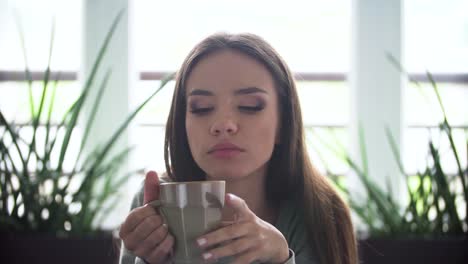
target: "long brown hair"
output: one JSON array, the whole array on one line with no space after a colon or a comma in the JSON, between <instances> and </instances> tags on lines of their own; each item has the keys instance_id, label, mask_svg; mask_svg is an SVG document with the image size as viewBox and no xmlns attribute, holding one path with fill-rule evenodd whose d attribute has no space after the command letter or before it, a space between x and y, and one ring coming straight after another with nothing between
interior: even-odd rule
<instances>
[{"instance_id":1,"label":"long brown hair","mask_svg":"<svg viewBox=\"0 0 468 264\"><path fill-rule=\"evenodd\" d=\"M268 174L266 180L267 201L274 203L297 197L305 209L305 214L311 248L316 254L320 263L349 264L357 263L356 241L348 207L346 205L325 177L316 171L311 164L304 142L304 133L301 112L294 79L287 65L275 50L263 39L253 34L239 34L233 35L220 33L208 37L195 46L186 58L176 77L176 84L166 128L165 145L165 159L168 176L175 181L205 180L205 174L193 159L189 148L185 125L186 106L185 89L185 83L193 68L200 60L217 51L231 49L240 52L253 58L264 65L269 71L274 79L279 101L281 143L275 147L269 163Z\"/></svg>"}]
</instances>

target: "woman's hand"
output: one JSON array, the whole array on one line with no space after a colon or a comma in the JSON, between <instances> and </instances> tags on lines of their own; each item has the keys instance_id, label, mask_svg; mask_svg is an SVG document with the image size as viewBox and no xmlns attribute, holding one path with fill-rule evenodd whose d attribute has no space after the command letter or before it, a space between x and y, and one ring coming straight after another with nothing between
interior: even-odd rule
<instances>
[{"instance_id":1,"label":"woman's hand","mask_svg":"<svg viewBox=\"0 0 468 264\"><path fill-rule=\"evenodd\" d=\"M289 250L287 242L282 233L269 223L264 221L255 215L248 207L244 200L232 194L227 194L225 206L228 206L235 210L236 220L233 224L220 228L197 239L198 245L204 249L217 246L203 253L203 258L208 262L213 262L223 257L230 256L234 256L234 261L231 263L241 264L250 263L257 261L271 263L282 263L286 262L289 256Z\"/></svg>"},{"instance_id":2,"label":"woman's hand","mask_svg":"<svg viewBox=\"0 0 468 264\"><path fill-rule=\"evenodd\" d=\"M174 245L174 237L168 231L167 225L163 224L163 219L154 208L146 203L157 199L159 195L159 183L157 174L151 171L146 174L144 190L144 206L136 208L130 212L123 224L121 226L119 235L123 242L125 247L135 255L143 259L147 262L152 264L169 263Z\"/></svg>"}]
</instances>

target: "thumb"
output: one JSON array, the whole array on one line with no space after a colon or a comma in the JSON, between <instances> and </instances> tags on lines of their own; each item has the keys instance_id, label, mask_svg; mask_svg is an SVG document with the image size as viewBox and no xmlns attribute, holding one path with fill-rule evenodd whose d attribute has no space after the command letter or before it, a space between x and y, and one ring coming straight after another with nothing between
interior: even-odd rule
<instances>
[{"instance_id":1,"label":"thumb","mask_svg":"<svg viewBox=\"0 0 468 264\"><path fill-rule=\"evenodd\" d=\"M225 206L231 209L235 216L236 217L235 221L242 220L249 218L253 215L253 213L250 209L245 201L241 198L233 194L229 193L227 193L225 197Z\"/></svg>"},{"instance_id":2,"label":"thumb","mask_svg":"<svg viewBox=\"0 0 468 264\"><path fill-rule=\"evenodd\" d=\"M154 171L150 171L146 173L146 176L144 186L144 204L146 204L159 198L159 179L157 173Z\"/></svg>"}]
</instances>

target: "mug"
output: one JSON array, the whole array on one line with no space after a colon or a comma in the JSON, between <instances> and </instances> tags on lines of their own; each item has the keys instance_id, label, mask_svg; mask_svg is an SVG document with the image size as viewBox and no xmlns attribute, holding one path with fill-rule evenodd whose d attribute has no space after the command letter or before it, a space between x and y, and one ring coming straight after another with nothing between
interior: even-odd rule
<instances>
[{"instance_id":1,"label":"mug","mask_svg":"<svg viewBox=\"0 0 468 264\"><path fill-rule=\"evenodd\" d=\"M200 236L216 229L221 224L222 208L224 207L225 187L225 181L195 181L191 182L175 182L161 183L159 199L149 203L154 207L158 209L175 240L174 264L192 264L205 263L200 255L204 252L196 245L196 239Z\"/></svg>"}]
</instances>

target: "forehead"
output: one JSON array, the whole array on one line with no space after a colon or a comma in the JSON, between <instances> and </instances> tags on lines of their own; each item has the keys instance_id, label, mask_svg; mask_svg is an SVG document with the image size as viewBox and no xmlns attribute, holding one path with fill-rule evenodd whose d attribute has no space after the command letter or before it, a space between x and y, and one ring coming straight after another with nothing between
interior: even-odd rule
<instances>
[{"instance_id":1,"label":"forehead","mask_svg":"<svg viewBox=\"0 0 468 264\"><path fill-rule=\"evenodd\" d=\"M194 89L207 89L216 92L226 92L241 88L250 87L258 87L270 92L274 92L274 81L272 75L264 65L253 58L238 51L227 49L209 55L201 60L194 66L186 83L186 93L190 93Z\"/></svg>"}]
</instances>

